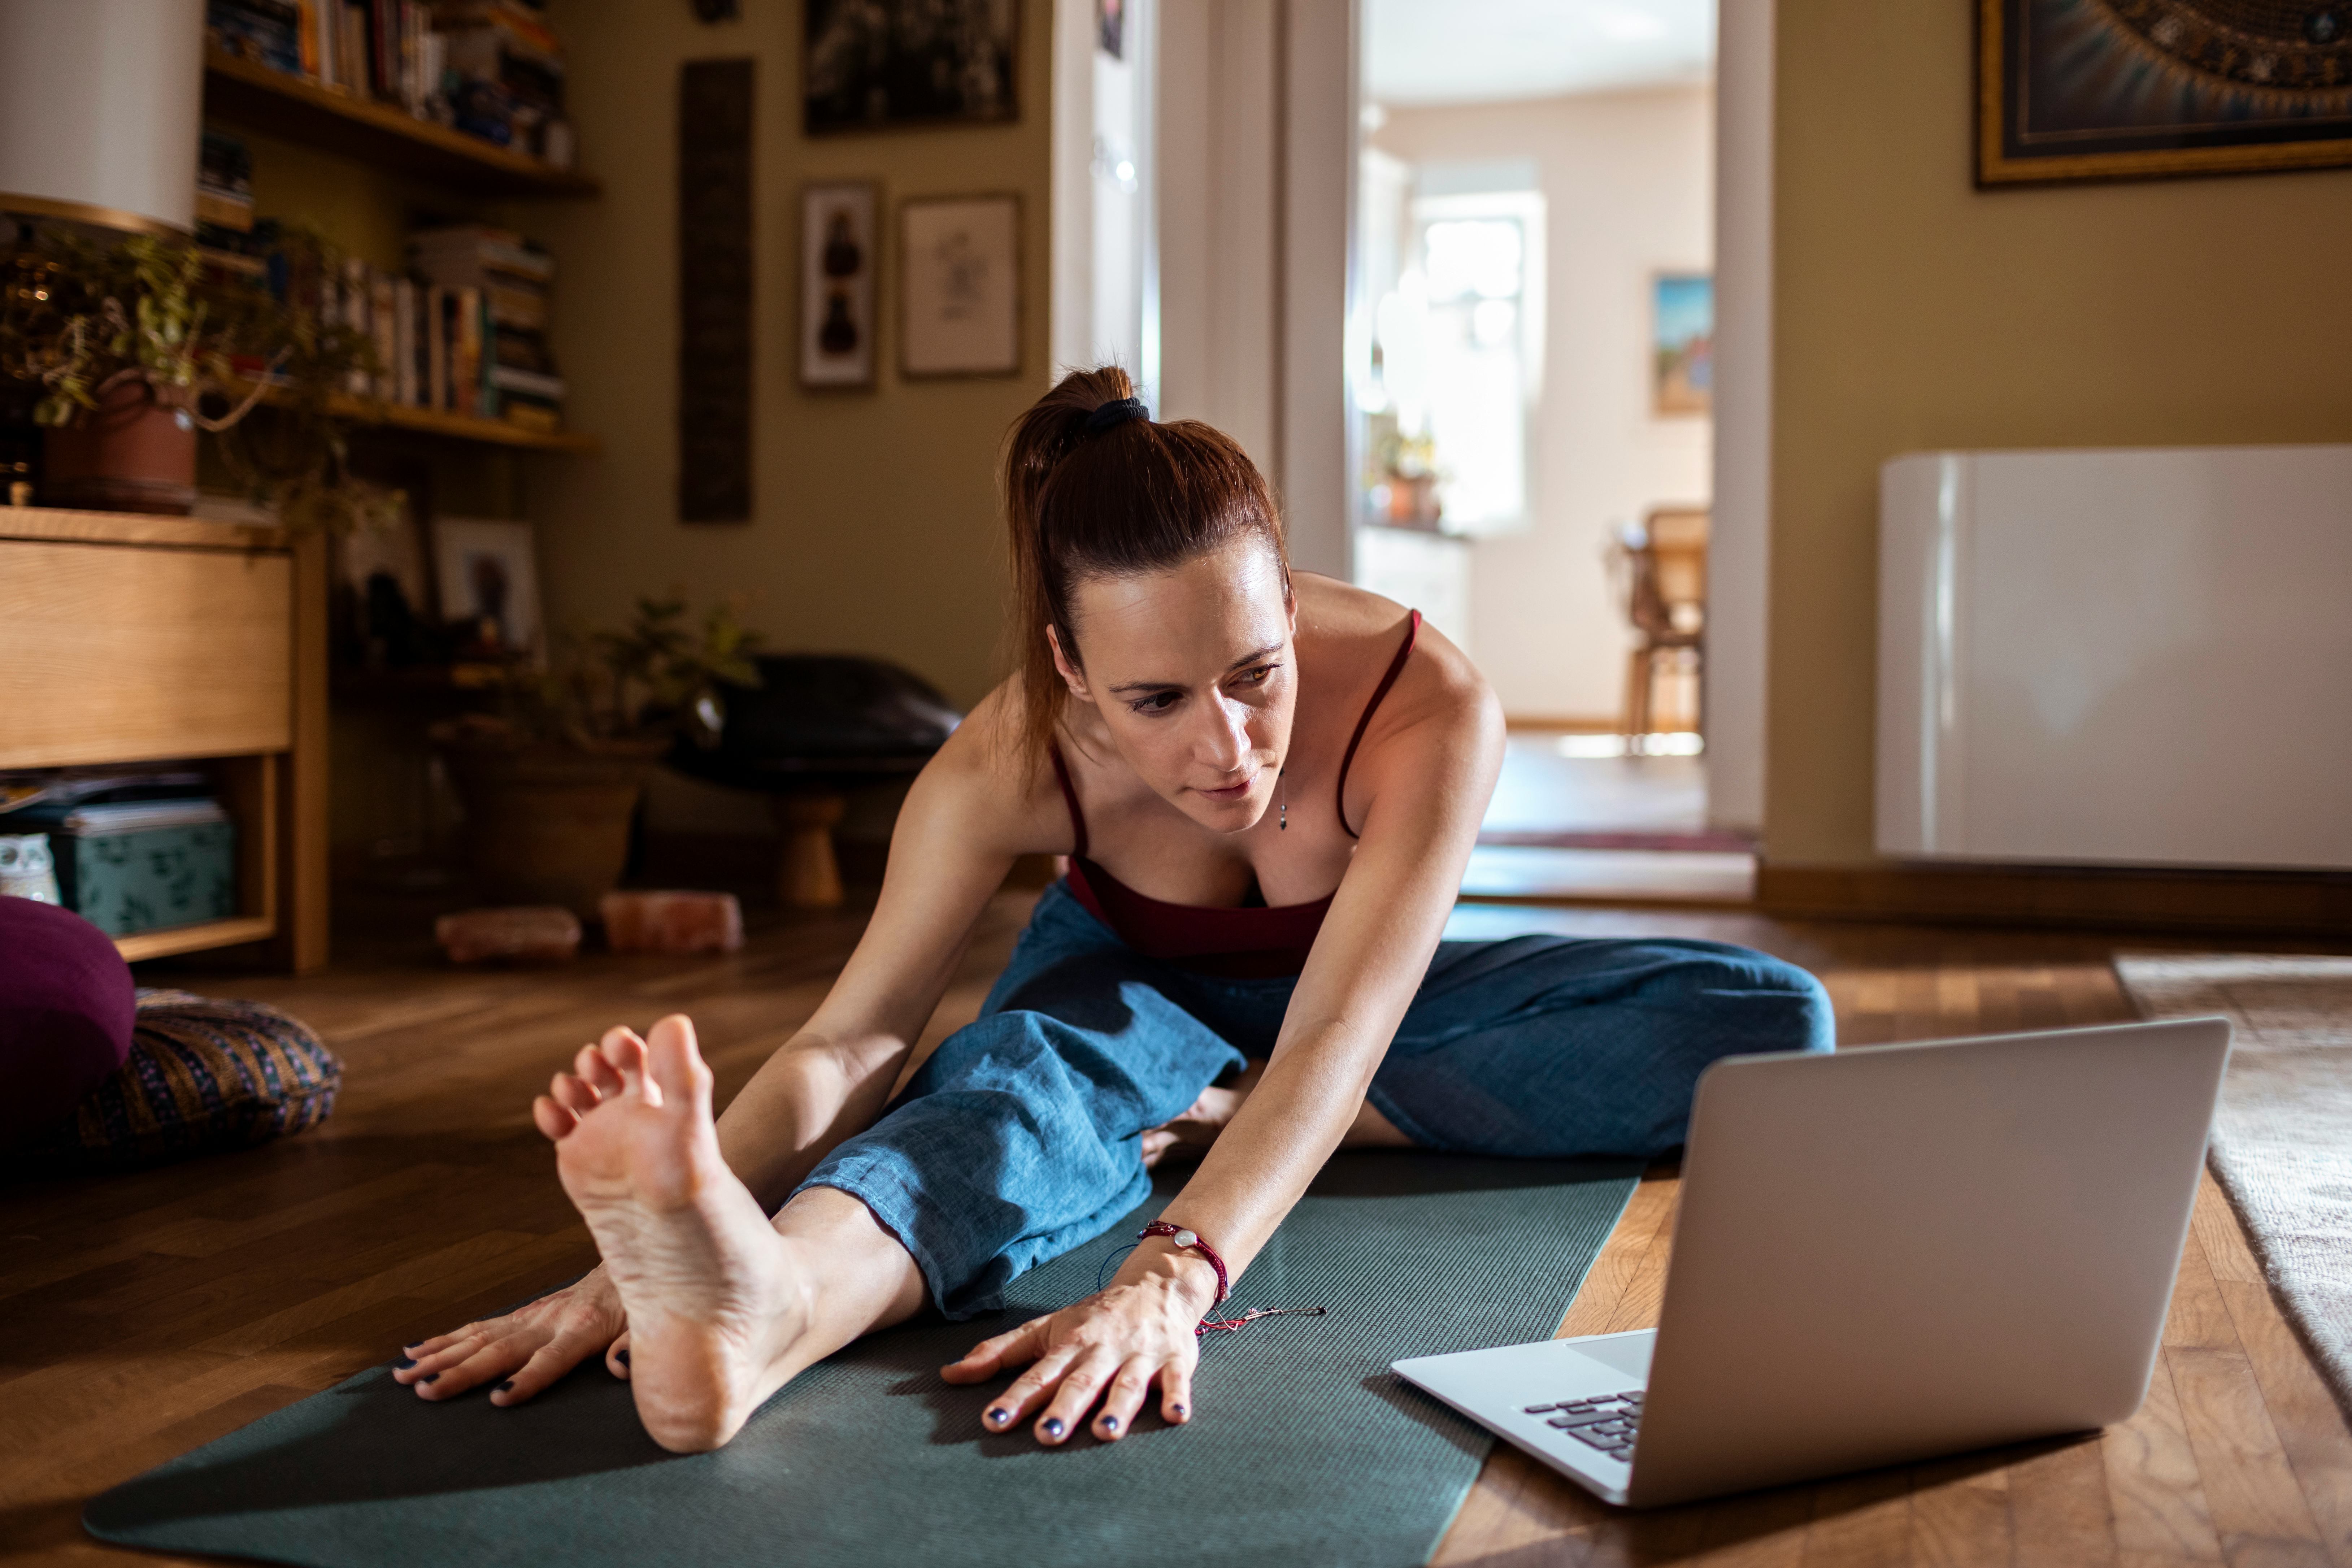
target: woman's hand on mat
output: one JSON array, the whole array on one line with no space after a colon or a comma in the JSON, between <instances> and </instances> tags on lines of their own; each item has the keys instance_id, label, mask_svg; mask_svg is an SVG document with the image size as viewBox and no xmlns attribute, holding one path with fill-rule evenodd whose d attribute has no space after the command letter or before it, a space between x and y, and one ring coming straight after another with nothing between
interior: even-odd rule
<instances>
[{"instance_id":1,"label":"woman's hand on mat","mask_svg":"<svg viewBox=\"0 0 2352 1568\"><path fill-rule=\"evenodd\" d=\"M955 1384L982 1382L1013 1367L1027 1367L982 1413L989 1430L1003 1431L1034 1414L1037 1441L1051 1447L1064 1442L1092 1416L1092 1432L1104 1441L1124 1438L1157 1381L1161 1416L1171 1425L1188 1421L1198 1343L1194 1330L1213 1300L1213 1284L1192 1277L1198 1261L1158 1257L1139 1269L1131 1263L1108 1290L979 1344L961 1360L942 1369L943 1378Z\"/></svg>"},{"instance_id":2,"label":"woman's hand on mat","mask_svg":"<svg viewBox=\"0 0 2352 1568\"><path fill-rule=\"evenodd\" d=\"M503 1406L527 1400L591 1357L603 1352L615 1375L626 1377L626 1321L616 1289L602 1266L581 1280L500 1317L478 1321L408 1347L392 1375L429 1401L447 1398L486 1383L494 1384L490 1402Z\"/></svg>"}]
</instances>

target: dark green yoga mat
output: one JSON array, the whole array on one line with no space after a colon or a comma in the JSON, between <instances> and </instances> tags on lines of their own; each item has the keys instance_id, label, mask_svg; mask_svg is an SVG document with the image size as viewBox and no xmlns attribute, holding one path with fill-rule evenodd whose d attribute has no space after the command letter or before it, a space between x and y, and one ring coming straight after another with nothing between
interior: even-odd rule
<instances>
[{"instance_id":1,"label":"dark green yoga mat","mask_svg":"<svg viewBox=\"0 0 2352 1568\"><path fill-rule=\"evenodd\" d=\"M1343 1155L1325 1173L1243 1279L1230 1307L1326 1306L1328 1317L1268 1319L1203 1345L1192 1422L1178 1430L1148 1415L1126 1441L1040 1448L1027 1432L985 1434L979 1416L999 1384L951 1388L936 1373L976 1341L1091 1292L1101 1261L1166 1203L1162 1192L1108 1235L1013 1282L1006 1313L954 1325L928 1316L856 1344L781 1391L722 1451L687 1458L666 1454L642 1434L626 1387L592 1364L526 1405L503 1411L477 1397L428 1405L373 1368L97 1498L84 1515L93 1534L118 1544L334 1568L560 1563L580 1568L705 1565L1205 1563L1401 1565L1424 1563L1476 1475L1491 1439L1386 1370L1395 1358L1548 1337L1633 1189L1635 1168L1623 1163L1504 1162L1412 1153Z\"/></svg>"}]
</instances>

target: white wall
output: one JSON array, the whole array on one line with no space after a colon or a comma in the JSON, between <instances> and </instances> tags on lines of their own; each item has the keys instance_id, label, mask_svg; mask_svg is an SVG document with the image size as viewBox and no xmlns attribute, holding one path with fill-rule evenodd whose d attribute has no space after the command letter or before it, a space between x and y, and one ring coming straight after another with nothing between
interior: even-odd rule
<instances>
[{"instance_id":1,"label":"white wall","mask_svg":"<svg viewBox=\"0 0 2352 1568\"><path fill-rule=\"evenodd\" d=\"M1708 816L1715 827L1761 835L1764 820L1767 661L1770 532L1772 323L1773 0L1747 0L1720 7L1717 91L1715 456L1706 685Z\"/></svg>"},{"instance_id":2,"label":"white wall","mask_svg":"<svg viewBox=\"0 0 2352 1568\"><path fill-rule=\"evenodd\" d=\"M1691 87L1483 105L1393 109L1369 142L1411 163L1534 158L1548 209L1544 397L1535 426L1533 523L1527 532L1471 543L1470 605L1476 658L1512 716L1613 721L1621 706L1627 631L1609 585L1604 552L1612 527L1660 505L1705 504L1710 497L1711 430L1705 417L1657 417L1650 412L1651 276L1661 270L1709 270L1713 253L1712 90Z\"/></svg>"},{"instance_id":3,"label":"white wall","mask_svg":"<svg viewBox=\"0 0 2352 1568\"><path fill-rule=\"evenodd\" d=\"M1275 153L1281 119L1276 79L1281 60L1278 9L1259 0L1189 0L1163 8L1159 16L1156 92L1157 256L1160 344L1160 418L1201 418L1234 437L1270 477L1280 474L1280 171Z\"/></svg>"}]
</instances>

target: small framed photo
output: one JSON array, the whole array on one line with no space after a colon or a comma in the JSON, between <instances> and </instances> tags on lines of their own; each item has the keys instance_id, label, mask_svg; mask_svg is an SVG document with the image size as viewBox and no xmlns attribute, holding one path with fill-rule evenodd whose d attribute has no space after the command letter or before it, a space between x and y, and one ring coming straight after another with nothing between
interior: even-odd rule
<instances>
[{"instance_id":1,"label":"small framed photo","mask_svg":"<svg viewBox=\"0 0 2352 1568\"><path fill-rule=\"evenodd\" d=\"M1711 412L1714 303L1712 276L1707 274L1662 273L1653 279L1653 408L1657 416L1704 416Z\"/></svg>"},{"instance_id":2,"label":"small framed photo","mask_svg":"<svg viewBox=\"0 0 2352 1568\"><path fill-rule=\"evenodd\" d=\"M404 496L394 515L375 520L347 533L336 534L333 542L341 580L362 604L390 605L396 598L401 611L417 616L430 616L423 539L412 501Z\"/></svg>"},{"instance_id":3,"label":"small framed photo","mask_svg":"<svg viewBox=\"0 0 2352 1568\"><path fill-rule=\"evenodd\" d=\"M1018 375L1021 366L1020 199L1014 194L909 200L900 205L900 354L903 374L909 378Z\"/></svg>"},{"instance_id":4,"label":"small framed photo","mask_svg":"<svg viewBox=\"0 0 2352 1568\"><path fill-rule=\"evenodd\" d=\"M878 187L869 181L810 184L803 189L802 210L799 377L803 385L814 388L871 388L876 383L876 346Z\"/></svg>"},{"instance_id":5,"label":"small framed photo","mask_svg":"<svg viewBox=\"0 0 2352 1568\"><path fill-rule=\"evenodd\" d=\"M434 521L435 563L444 621L475 627L474 645L512 655L537 655L541 649L541 616L532 531L530 522L444 517Z\"/></svg>"}]
</instances>

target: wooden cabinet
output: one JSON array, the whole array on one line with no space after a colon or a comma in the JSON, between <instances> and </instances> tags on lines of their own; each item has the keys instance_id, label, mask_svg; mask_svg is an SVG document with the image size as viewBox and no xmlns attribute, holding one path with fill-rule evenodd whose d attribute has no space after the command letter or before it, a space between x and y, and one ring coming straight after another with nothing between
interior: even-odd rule
<instances>
[{"instance_id":1,"label":"wooden cabinet","mask_svg":"<svg viewBox=\"0 0 2352 1568\"><path fill-rule=\"evenodd\" d=\"M322 967L328 956L325 543L319 537L292 538L280 530L186 519L0 507L0 769L193 760L212 772L239 832L239 912L231 919L126 936L117 945L131 959L267 941L279 963L300 972Z\"/></svg>"}]
</instances>

